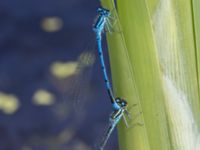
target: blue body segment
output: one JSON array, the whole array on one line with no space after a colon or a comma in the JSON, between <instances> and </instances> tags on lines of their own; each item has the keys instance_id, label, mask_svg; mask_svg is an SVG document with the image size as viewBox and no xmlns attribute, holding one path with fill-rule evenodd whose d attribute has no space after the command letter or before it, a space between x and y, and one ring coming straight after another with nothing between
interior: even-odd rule
<instances>
[{"instance_id":1,"label":"blue body segment","mask_svg":"<svg viewBox=\"0 0 200 150\"><path fill-rule=\"evenodd\" d=\"M109 138L117 125L123 116L125 120L124 113L128 111L126 110L127 104L128 103L124 100L119 98L116 98L116 102L120 107L120 109L116 110L113 111L109 118L109 126L103 139L99 147L99 150L103 150ZM126 124L126 119L125 122Z\"/></svg>"},{"instance_id":2,"label":"blue body segment","mask_svg":"<svg viewBox=\"0 0 200 150\"><path fill-rule=\"evenodd\" d=\"M120 121L122 117L125 119L125 124L126 122L126 120L124 116L124 112L128 113L127 109L126 111L127 103L124 99L118 98L115 97L112 90L111 84L108 77L105 65L104 57L102 47L102 34L104 31L107 24L107 28L108 27L107 23L109 23L110 11L106 9L102 8L98 8L97 13L98 11L98 15L95 23L93 26L93 31L95 32L99 58L100 58L101 67L103 72L103 75L106 86L107 91L110 98L113 109L113 111L110 117L109 118L109 126L106 132L106 134L102 141L101 146L100 144L99 150L103 150L110 136L114 129L117 125L119 121Z\"/></svg>"},{"instance_id":3,"label":"blue body segment","mask_svg":"<svg viewBox=\"0 0 200 150\"><path fill-rule=\"evenodd\" d=\"M97 12L98 12L97 20L93 26L93 31L95 32L96 36L97 45L99 58L100 58L101 67L103 72L104 79L106 86L107 91L111 101L113 109L115 110L119 110L120 108L120 106L115 102L115 98L113 94L111 85L109 80L108 77L105 65L104 57L102 47L102 34L105 29L106 23L108 22L110 14L110 11L106 9L102 8L98 8Z\"/></svg>"},{"instance_id":4,"label":"blue body segment","mask_svg":"<svg viewBox=\"0 0 200 150\"><path fill-rule=\"evenodd\" d=\"M123 111L125 110L121 109L117 112L113 112L110 117L109 120L109 126L106 132L106 134L102 141L101 146L100 144L99 150L103 150L109 138L114 130L116 126L119 122L121 119L123 115Z\"/></svg>"},{"instance_id":5,"label":"blue body segment","mask_svg":"<svg viewBox=\"0 0 200 150\"><path fill-rule=\"evenodd\" d=\"M101 35L101 32L102 34L105 28L105 26L108 20L109 20L110 12L109 10L102 8L98 8L97 11L98 15L96 20L93 26L93 28L94 32L95 32Z\"/></svg>"}]
</instances>

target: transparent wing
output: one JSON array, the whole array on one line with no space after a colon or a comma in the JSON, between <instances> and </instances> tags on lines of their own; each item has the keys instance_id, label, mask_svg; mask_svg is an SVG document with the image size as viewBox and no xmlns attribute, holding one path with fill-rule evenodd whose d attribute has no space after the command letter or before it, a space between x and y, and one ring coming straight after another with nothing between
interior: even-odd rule
<instances>
[{"instance_id":1,"label":"transparent wing","mask_svg":"<svg viewBox=\"0 0 200 150\"><path fill-rule=\"evenodd\" d=\"M111 134L113 131L116 125L117 124L110 124L108 128L107 129L105 136L103 138L101 145L100 144L99 150L103 150L108 140L111 135Z\"/></svg>"},{"instance_id":2,"label":"transparent wing","mask_svg":"<svg viewBox=\"0 0 200 150\"><path fill-rule=\"evenodd\" d=\"M56 104L56 116L58 116L58 119L63 120L66 118L67 114L80 111L84 109L85 104L87 104L87 100L91 100L91 81L93 74L93 67L95 63L96 57L95 44L96 46L95 39L93 32L91 30L91 34L87 35L90 39L89 41L85 42L86 44L83 48L82 52L79 55L76 60L64 61L62 61L58 60L53 62L50 67L50 74L49 78L54 86L58 92L58 96L59 98ZM74 113L75 116L78 113Z\"/></svg>"},{"instance_id":3,"label":"transparent wing","mask_svg":"<svg viewBox=\"0 0 200 150\"><path fill-rule=\"evenodd\" d=\"M107 130L106 128L106 132L105 132L99 147L99 150L103 150L112 133L119 122L124 114L123 113L123 112L116 117L117 118L112 118L113 115L114 117L115 112L114 112L110 115L109 120L109 124Z\"/></svg>"},{"instance_id":4,"label":"transparent wing","mask_svg":"<svg viewBox=\"0 0 200 150\"><path fill-rule=\"evenodd\" d=\"M93 73L93 68L96 58L94 51L95 50L89 50L84 52L79 56L78 63L76 71L76 73L73 80L72 81L72 87L70 90L70 97L73 103L74 108L75 112L82 112L82 109L86 108L84 107L90 97L91 93L91 81Z\"/></svg>"}]
</instances>

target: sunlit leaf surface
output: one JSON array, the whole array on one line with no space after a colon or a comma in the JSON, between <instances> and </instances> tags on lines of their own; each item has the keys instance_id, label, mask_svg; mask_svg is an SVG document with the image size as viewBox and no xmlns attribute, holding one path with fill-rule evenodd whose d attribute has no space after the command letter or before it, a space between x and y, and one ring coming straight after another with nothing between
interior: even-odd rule
<instances>
[{"instance_id":1,"label":"sunlit leaf surface","mask_svg":"<svg viewBox=\"0 0 200 150\"><path fill-rule=\"evenodd\" d=\"M114 83L114 88L117 95L127 97L129 103L133 102L137 103L139 108L142 113L141 118L144 124L143 126L130 129L124 129L124 125L120 124L119 133L120 149L130 150L134 149L141 150L199 150L200 140L200 128L199 78L199 17L198 19L200 7L198 0L187 1L189 0L140 0L136 1L130 0L116 0L117 5L120 25L122 30L121 35L117 34L113 35L107 34L111 64L112 75ZM114 1L103 0L103 5L111 10L114 5ZM123 43L124 47L122 47L120 43ZM133 93L129 92L130 88Z\"/></svg>"}]
</instances>

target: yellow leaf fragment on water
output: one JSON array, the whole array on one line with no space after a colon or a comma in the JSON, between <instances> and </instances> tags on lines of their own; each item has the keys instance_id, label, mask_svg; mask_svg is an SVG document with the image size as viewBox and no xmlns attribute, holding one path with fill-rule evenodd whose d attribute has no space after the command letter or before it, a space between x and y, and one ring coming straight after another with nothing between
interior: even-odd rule
<instances>
[{"instance_id":1,"label":"yellow leaf fragment on water","mask_svg":"<svg viewBox=\"0 0 200 150\"><path fill-rule=\"evenodd\" d=\"M59 61L53 63L50 67L51 74L52 74L56 77L60 79L64 79L68 77L73 75L78 74L85 69L85 68L93 65L95 61L95 55L93 53L87 52L83 52L83 54L82 52L78 58L78 61L59 62Z\"/></svg>"},{"instance_id":2,"label":"yellow leaf fragment on water","mask_svg":"<svg viewBox=\"0 0 200 150\"><path fill-rule=\"evenodd\" d=\"M27 146L24 146L24 148L23 146L21 150L31 150L33 149Z\"/></svg>"},{"instance_id":3,"label":"yellow leaf fragment on water","mask_svg":"<svg viewBox=\"0 0 200 150\"><path fill-rule=\"evenodd\" d=\"M51 93L46 90L41 89L37 91L36 92L33 96L33 103L37 105L40 105L47 106L51 105L55 103L55 96Z\"/></svg>"},{"instance_id":4,"label":"yellow leaf fragment on water","mask_svg":"<svg viewBox=\"0 0 200 150\"><path fill-rule=\"evenodd\" d=\"M70 128L66 128L68 129L63 130L58 136L59 141L61 141L61 143L66 143L70 141L73 137L75 133L74 130L75 129Z\"/></svg>"},{"instance_id":5,"label":"yellow leaf fragment on water","mask_svg":"<svg viewBox=\"0 0 200 150\"><path fill-rule=\"evenodd\" d=\"M41 27L44 31L49 32L56 32L60 30L63 26L63 22L61 18L57 17L46 17L48 18L44 18L41 22Z\"/></svg>"},{"instance_id":6,"label":"yellow leaf fragment on water","mask_svg":"<svg viewBox=\"0 0 200 150\"><path fill-rule=\"evenodd\" d=\"M89 146L85 143L81 141L76 141L75 148L77 150L91 150Z\"/></svg>"},{"instance_id":7,"label":"yellow leaf fragment on water","mask_svg":"<svg viewBox=\"0 0 200 150\"><path fill-rule=\"evenodd\" d=\"M79 62L85 67L93 65L95 61L95 55L93 53L89 52L83 52L79 57Z\"/></svg>"},{"instance_id":8,"label":"yellow leaf fragment on water","mask_svg":"<svg viewBox=\"0 0 200 150\"><path fill-rule=\"evenodd\" d=\"M15 113L18 109L20 104L19 105L19 101L17 97L11 94L7 94L0 92L0 110L4 112L6 114L11 114Z\"/></svg>"},{"instance_id":9,"label":"yellow leaf fragment on water","mask_svg":"<svg viewBox=\"0 0 200 150\"><path fill-rule=\"evenodd\" d=\"M71 61L69 62L56 62L51 65L50 69L52 74L56 77L62 79L66 78L76 73L77 63L78 62Z\"/></svg>"}]
</instances>

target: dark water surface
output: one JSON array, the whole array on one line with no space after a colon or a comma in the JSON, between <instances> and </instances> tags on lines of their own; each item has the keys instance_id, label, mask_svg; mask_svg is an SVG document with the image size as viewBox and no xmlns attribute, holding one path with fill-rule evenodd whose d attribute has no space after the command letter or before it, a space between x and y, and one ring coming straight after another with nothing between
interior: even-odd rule
<instances>
[{"instance_id":1,"label":"dark water surface","mask_svg":"<svg viewBox=\"0 0 200 150\"><path fill-rule=\"evenodd\" d=\"M98 63L94 65L91 74L83 77L71 76L64 79L59 79L52 74L51 69L53 63L62 62L76 61L79 56L82 52L85 44L89 39L92 34L91 27L98 5L98 1L92 0L22 0L14 1L8 0L6 1L0 1L0 150L93 150L98 144L100 140L107 123L110 110L110 106L101 75L102 74ZM117 136L115 132L105 149L112 150L117 150ZM85 93L76 97L80 99L76 111L74 106L75 96L71 93L81 93ZM65 91L71 91L70 94Z\"/></svg>"}]
</instances>

